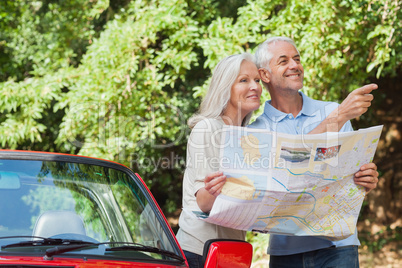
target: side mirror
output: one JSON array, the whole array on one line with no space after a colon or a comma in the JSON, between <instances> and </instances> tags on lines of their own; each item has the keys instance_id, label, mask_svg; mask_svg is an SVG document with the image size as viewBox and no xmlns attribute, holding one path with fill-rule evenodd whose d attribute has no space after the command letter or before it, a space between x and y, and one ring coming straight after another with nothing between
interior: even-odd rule
<instances>
[{"instance_id":1,"label":"side mirror","mask_svg":"<svg viewBox=\"0 0 402 268\"><path fill-rule=\"evenodd\" d=\"M251 244L247 242L239 240L229 240L213 239L207 241L204 246L203 256L204 264L204 268L248 268L251 266L253 253L253 248Z\"/></svg>"}]
</instances>

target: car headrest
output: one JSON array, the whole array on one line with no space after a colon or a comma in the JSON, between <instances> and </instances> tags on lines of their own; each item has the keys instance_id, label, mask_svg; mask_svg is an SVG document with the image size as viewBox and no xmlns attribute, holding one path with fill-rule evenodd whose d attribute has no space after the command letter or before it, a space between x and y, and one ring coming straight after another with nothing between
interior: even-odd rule
<instances>
[{"instance_id":1,"label":"car headrest","mask_svg":"<svg viewBox=\"0 0 402 268\"><path fill-rule=\"evenodd\" d=\"M33 236L50 237L59 234L68 233L72 233L86 235L84 223L81 217L72 211L46 211L39 216L35 224L33 232Z\"/></svg>"}]
</instances>

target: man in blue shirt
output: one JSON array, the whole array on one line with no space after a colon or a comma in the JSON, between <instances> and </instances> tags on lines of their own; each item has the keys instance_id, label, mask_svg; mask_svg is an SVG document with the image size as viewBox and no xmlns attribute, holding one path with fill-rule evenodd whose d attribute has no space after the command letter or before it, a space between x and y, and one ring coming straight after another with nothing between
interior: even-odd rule
<instances>
[{"instance_id":1,"label":"man in blue shirt","mask_svg":"<svg viewBox=\"0 0 402 268\"><path fill-rule=\"evenodd\" d=\"M350 120L367 111L373 98L370 92L378 87L374 84L367 85L352 92L341 105L333 102L325 102L311 99L299 91L303 86L304 70L300 59L300 55L292 39L284 37L274 37L267 40L259 46L256 52L256 61L263 84L270 94L272 99L265 103L264 111L250 127L267 129L283 133L294 134L303 134L330 131L353 131ZM291 236L271 234L268 250L270 257L270 267L359 267L358 254L358 248L360 244L356 231L355 234L343 240L337 241L332 241L324 237L302 236ZM355 183L364 186L368 192L376 187L378 180L377 167L373 162L363 166L355 175Z\"/></svg>"}]
</instances>

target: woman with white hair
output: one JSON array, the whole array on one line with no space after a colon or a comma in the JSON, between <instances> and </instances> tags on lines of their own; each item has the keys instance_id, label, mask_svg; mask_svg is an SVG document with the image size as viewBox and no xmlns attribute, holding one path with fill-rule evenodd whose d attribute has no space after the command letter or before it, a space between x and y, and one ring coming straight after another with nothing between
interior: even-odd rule
<instances>
[{"instance_id":1,"label":"woman with white hair","mask_svg":"<svg viewBox=\"0 0 402 268\"><path fill-rule=\"evenodd\" d=\"M191 268L196 267L203 267L202 256L205 242L210 239L233 239L244 240L246 232L212 224L199 220L192 215L190 211L202 211L208 213L211 209L214 201L221 190L227 178L219 170L219 151L221 130L224 125L247 126L253 111L259 108L262 89L260 82L260 77L252 55L247 53L226 57L218 63L214 70L208 91L201 104L199 112L189 119L188 124L192 129L187 146L187 166L184 174L183 185L183 210L180 216L177 238L185 254Z\"/></svg>"},{"instance_id":2,"label":"woman with white hair","mask_svg":"<svg viewBox=\"0 0 402 268\"><path fill-rule=\"evenodd\" d=\"M206 241L210 239L235 239L244 240L246 232L203 222L192 215L191 211L200 211L208 213L226 181L226 177L219 170L219 162L220 135L223 125L247 126L253 111L259 108L262 88L260 84L260 76L253 57L247 53L229 56L218 63L213 73L208 91L201 104L199 112L189 119L188 125L192 128L187 147L187 165L183 181L183 210L179 219L179 230L177 234L177 238L182 247L191 268L203 266L202 260L203 248ZM355 90L338 107L334 116L331 114L309 133L319 133L328 131L328 125L338 119L349 120L365 112L370 105L372 97L369 93L376 88L369 85ZM368 187L367 180L372 181L372 186L367 189L370 190L376 186L378 173L375 166L369 173L359 172L363 186ZM256 54L258 58L258 65L263 64L270 73L269 63L274 55L270 53L261 54L259 49ZM277 37L271 40L282 43L287 42L294 46L294 42L290 38ZM343 124L336 124L334 131L338 131ZM264 51L268 43L261 45ZM280 73L275 79L282 79ZM260 73L265 74L264 69ZM297 50L293 55L298 54ZM275 97L271 94L271 99Z\"/></svg>"}]
</instances>

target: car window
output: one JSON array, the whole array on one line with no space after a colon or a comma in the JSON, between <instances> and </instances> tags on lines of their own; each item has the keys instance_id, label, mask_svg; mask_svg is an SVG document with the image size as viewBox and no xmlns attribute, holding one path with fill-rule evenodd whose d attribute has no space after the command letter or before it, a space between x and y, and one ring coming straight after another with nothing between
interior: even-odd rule
<instances>
[{"instance_id":1,"label":"car window","mask_svg":"<svg viewBox=\"0 0 402 268\"><path fill-rule=\"evenodd\" d=\"M144 193L144 189L127 173L120 170L102 166L78 163L53 161L0 160L0 237L23 236L57 237L68 238L100 243L105 243L105 246L97 250L91 249L94 254L101 254L109 256L122 255L122 252L106 251L105 248L120 246L122 242L135 243L168 251L174 251L173 243L167 234L165 224L155 212L156 208L149 196ZM20 241L22 238L15 237L8 239L0 239L1 246ZM166 258L159 254L149 252L144 254L152 258ZM86 249L80 249L78 253L86 254ZM24 251L33 250L29 248L20 248Z\"/></svg>"}]
</instances>

